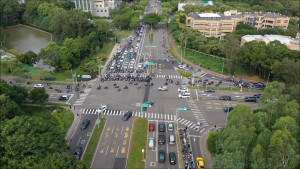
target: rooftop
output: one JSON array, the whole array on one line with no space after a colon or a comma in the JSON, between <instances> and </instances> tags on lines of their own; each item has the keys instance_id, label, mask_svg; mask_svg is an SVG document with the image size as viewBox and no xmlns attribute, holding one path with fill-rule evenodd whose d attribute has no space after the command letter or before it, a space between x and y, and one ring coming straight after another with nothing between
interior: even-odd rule
<instances>
[{"instance_id":1,"label":"rooftop","mask_svg":"<svg viewBox=\"0 0 300 169\"><path fill-rule=\"evenodd\" d=\"M197 14L201 17L210 17L215 18L222 17L218 14L214 13L204 13L200 14Z\"/></svg>"}]
</instances>

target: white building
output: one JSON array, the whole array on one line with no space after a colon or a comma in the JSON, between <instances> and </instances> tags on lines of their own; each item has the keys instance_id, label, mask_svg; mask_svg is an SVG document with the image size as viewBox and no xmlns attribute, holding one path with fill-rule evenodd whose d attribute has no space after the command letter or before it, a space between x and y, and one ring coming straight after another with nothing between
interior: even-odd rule
<instances>
[{"instance_id":1,"label":"white building","mask_svg":"<svg viewBox=\"0 0 300 169\"><path fill-rule=\"evenodd\" d=\"M286 45L288 49L292 50L296 50L300 51L299 39L295 39L288 36L278 35L263 35L265 36L259 35L246 35L241 38L241 45L243 45L247 42L253 41L254 40L259 41L263 41L267 44L271 42L276 40L280 41L281 44L285 44Z\"/></svg>"},{"instance_id":2,"label":"white building","mask_svg":"<svg viewBox=\"0 0 300 169\"><path fill-rule=\"evenodd\" d=\"M182 8L186 5L197 5L202 6L213 5L213 1L209 1L206 3L178 3L178 11L184 11L184 8Z\"/></svg>"},{"instance_id":3,"label":"white building","mask_svg":"<svg viewBox=\"0 0 300 169\"><path fill-rule=\"evenodd\" d=\"M73 0L74 4L75 2L75 7L84 11L84 12L88 12L90 11L93 16L108 17L109 17L111 8L112 9L120 9L122 1L123 0Z\"/></svg>"}]
</instances>

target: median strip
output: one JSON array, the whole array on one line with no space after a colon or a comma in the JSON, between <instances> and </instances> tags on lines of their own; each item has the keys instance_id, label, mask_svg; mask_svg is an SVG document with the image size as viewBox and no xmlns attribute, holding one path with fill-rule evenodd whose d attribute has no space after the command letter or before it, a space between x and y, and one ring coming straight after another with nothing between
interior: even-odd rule
<instances>
[{"instance_id":1,"label":"median strip","mask_svg":"<svg viewBox=\"0 0 300 169\"><path fill-rule=\"evenodd\" d=\"M127 167L129 169L143 169L145 168L145 164L147 145L146 147L147 141L147 136L148 120L145 118L136 118L133 123L133 125L131 137L131 141L130 145L128 162ZM144 150L144 155L142 152L143 148Z\"/></svg>"},{"instance_id":2,"label":"median strip","mask_svg":"<svg viewBox=\"0 0 300 169\"><path fill-rule=\"evenodd\" d=\"M97 150L98 140L99 142L100 137L104 127L106 120L106 118L100 118L100 123L99 127L98 127L97 123L94 128L93 133L88 144L88 148L87 146L83 159L83 161L86 165L87 166L91 166L91 163L96 150Z\"/></svg>"}]
</instances>

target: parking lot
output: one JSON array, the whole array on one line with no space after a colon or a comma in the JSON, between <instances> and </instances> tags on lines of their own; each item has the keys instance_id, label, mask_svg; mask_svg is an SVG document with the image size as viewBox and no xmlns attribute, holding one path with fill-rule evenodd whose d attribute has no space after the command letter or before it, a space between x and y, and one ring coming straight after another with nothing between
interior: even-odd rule
<instances>
[{"instance_id":1,"label":"parking lot","mask_svg":"<svg viewBox=\"0 0 300 169\"><path fill-rule=\"evenodd\" d=\"M159 169L174 168L179 168L178 163L178 156L176 136L175 131L175 127L172 132L168 128L168 124L171 123L174 127L174 121L167 121L153 120L149 120L148 125L150 124L154 124L154 131L149 131L149 127L148 130L147 153L146 156L146 168L150 168L154 169L159 168ZM176 157L176 164L170 164L169 153L173 153L171 152L175 153ZM149 148L149 139L151 139L154 138L155 142L154 140L155 145L153 148ZM160 159L159 153L162 149L163 150L165 155L164 162ZM159 131L159 125L161 124L165 125L165 130L163 131ZM173 135L175 138L175 142L173 143L170 142L170 135ZM165 142L164 143L160 143L159 139L160 137L164 137Z\"/></svg>"}]
</instances>

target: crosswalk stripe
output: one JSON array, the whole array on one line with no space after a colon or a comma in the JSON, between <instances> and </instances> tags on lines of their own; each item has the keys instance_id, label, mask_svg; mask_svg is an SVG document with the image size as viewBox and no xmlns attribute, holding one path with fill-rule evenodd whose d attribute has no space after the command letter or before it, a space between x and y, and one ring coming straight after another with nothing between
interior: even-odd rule
<instances>
[{"instance_id":1,"label":"crosswalk stripe","mask_svg":"<svg viewBox=\"0 0 300 169\"><path fill-rule=\"evenodd\" d=\"M174 120L177 118L175 114L174 116Z\"/></svg>"},{"instance_id":2,"label":"crosswalk stripe","mask_svg":"<svg viewBox=\"0 0 300 169\"><path fill-rule=\"evenodd\" d=\"M156 113L154 113L154 118L156 118Z\"/></svg>"},{"instance_id":3,"label":"crosswalk stripe","mask_svg":"<svg viewBox=\"0 0 300 169\"><path fill-rule=\"evenodd\" d=\"M187 120L182 121L184 122L179 122L182 124L184 124Z\"/></svg>"},{"instance_id":4,"label":"crosswalk stripe","mask_svg":"<svg viewBox=\"0 0 300 169\"><path fill-rule=\"evenodd\" d=\"M96 114L96 109L92 109L92 113L90 114Z\"/></svg>"},{"instance_id":5,"label":"crosswalk stripe","mask_svg":"<svg viewBox=\"0 0 300 169\"><path fill-rule=\"evenodd\" d=\"M166 114L164 114L164 119L166 119Z\"/></svg>"},{"instance_id":6,"label":"crosswalk stripe","mask_svg":"<svg viewBox=\"0 0 300 169\"><path fill-rule=\"evenodd\" d=\"M153 113L151 113L151 118L153 118Z\"/></svg>"},{"instance_id":7,"label":"crosswalk stripe","mask_svg":"<svg viewBox=\"0 0 300 169\"><path fill-rule=\"evenodd\" d=\"M204 128L199 132L202 133L205 128Z\"/></svg>"},{"instance_id":8,"label":"crosswalk stripe","mask_svg":"<svg viewBox=\"0 0 300 169\"><path fill-rule=\"evenodd\" d=\"M163 119L163 114L161 114L161 119Z\"/></svg>"},{"instance_id":9,"label":"crosswalk stripe","mask_svg":"<svg viewBox=\"0 0 300 169\"><path fill-rule=\"evenodd\" d=\"M145 118L147 118L147 113L143 113L145 114Z\"/></svg>"},{"instance_id":10,"label":"crosswalk stripe","mask_svg":"<svg viewBox=\"0 0 300 169\"><path fill-rule=\"evenodd\" d=\"M89 109L88 114L90 114L91 110L92 109Z\"/></svg>"},{"instance_id":11,"label":"crosswalk stripe","mask_svg":"<svg viewBox=\"0 0 300 169\"><path fill-rule=\"evenodd\" d=\"M138 117L141 117L141 114L140 111Z\"/></svg>"},{"instance_id":12,"label":"crosswalk stripe","mask_svg":"<svg viewBox=\"0 0 300 169\"><path fill-rule=\"evenodd\" d=\"M168 118L167 119L169 120L169 113L167 116Z\"/></svg>"},{"instance_id":13,"label":"crosswalk stripe","mask_svg":"<svg viewBox=\"0 0 300 169\"><path fill-rule=\"evenodd\" d=\"M138 112L135 112L135 116L137 117L138 116Z\"/></svg>"},{"instance_id":14,"label":"crosswalk stripe","mask_svg":"<svg viewBox=\"0 0 300 169\"><path fill-rule=\"evenodd\" d=\"M194 123L192 123L187 126L189 127Z\"/></svg>"},{"instance_id":15,"label":"crosswalk stripe","mask_svg":"<svg viewBox=\"0 0 300 169\"><path fill-rule=\"evenodd\" d=\"M148 118L150 118L150 113L148 113Z\"/></svg>"},{"instance_id":16,"label":"crosswalk stripe","mask_svg":"<svg viewBox=\"0 0 300 169\"><path fill-rule=\"evenodd\" d=\"M84 114L85 114L86 108L84 108L82 112Z\"/></svg>"},{"instance_id":17,"label":"crosswalk stripe","mask_svg":"<svg viewBox=\"0 0 300 169\"><path fill-rule=\"evenodd\" d=\"M193 128L197 125L195 124L194 124L190 127Z\"/></svg>"},{"instance_id":18,"label":"crosswalk stripe","mask_svg":"<svg viewBox=\"0 0 300 169\"><path fill-rule=\"evenodd\" d=\"M184 124L185 126L189 123L191 122L189 121Z\"/></svg>"},{"instance_id":19,"label":"crosswalk stripe","mask_svg":"<svg viewBox=\"0 0 300 169\"><path fill-rule=\"evenodd\" d=\"M183 119L182 119L178 122L181 123L185 120Z\"/></svg>"},{"instance_id":20,"label":"crosswalk stripe","mask_svg":"<svg viewBox=\"0 0 300 169\"><path fill-rule=\"evenodd\" d=\"M173 120L173 116L171 114L170 118L171 116L171 120Z\"/></svg>"}]
</instances>

